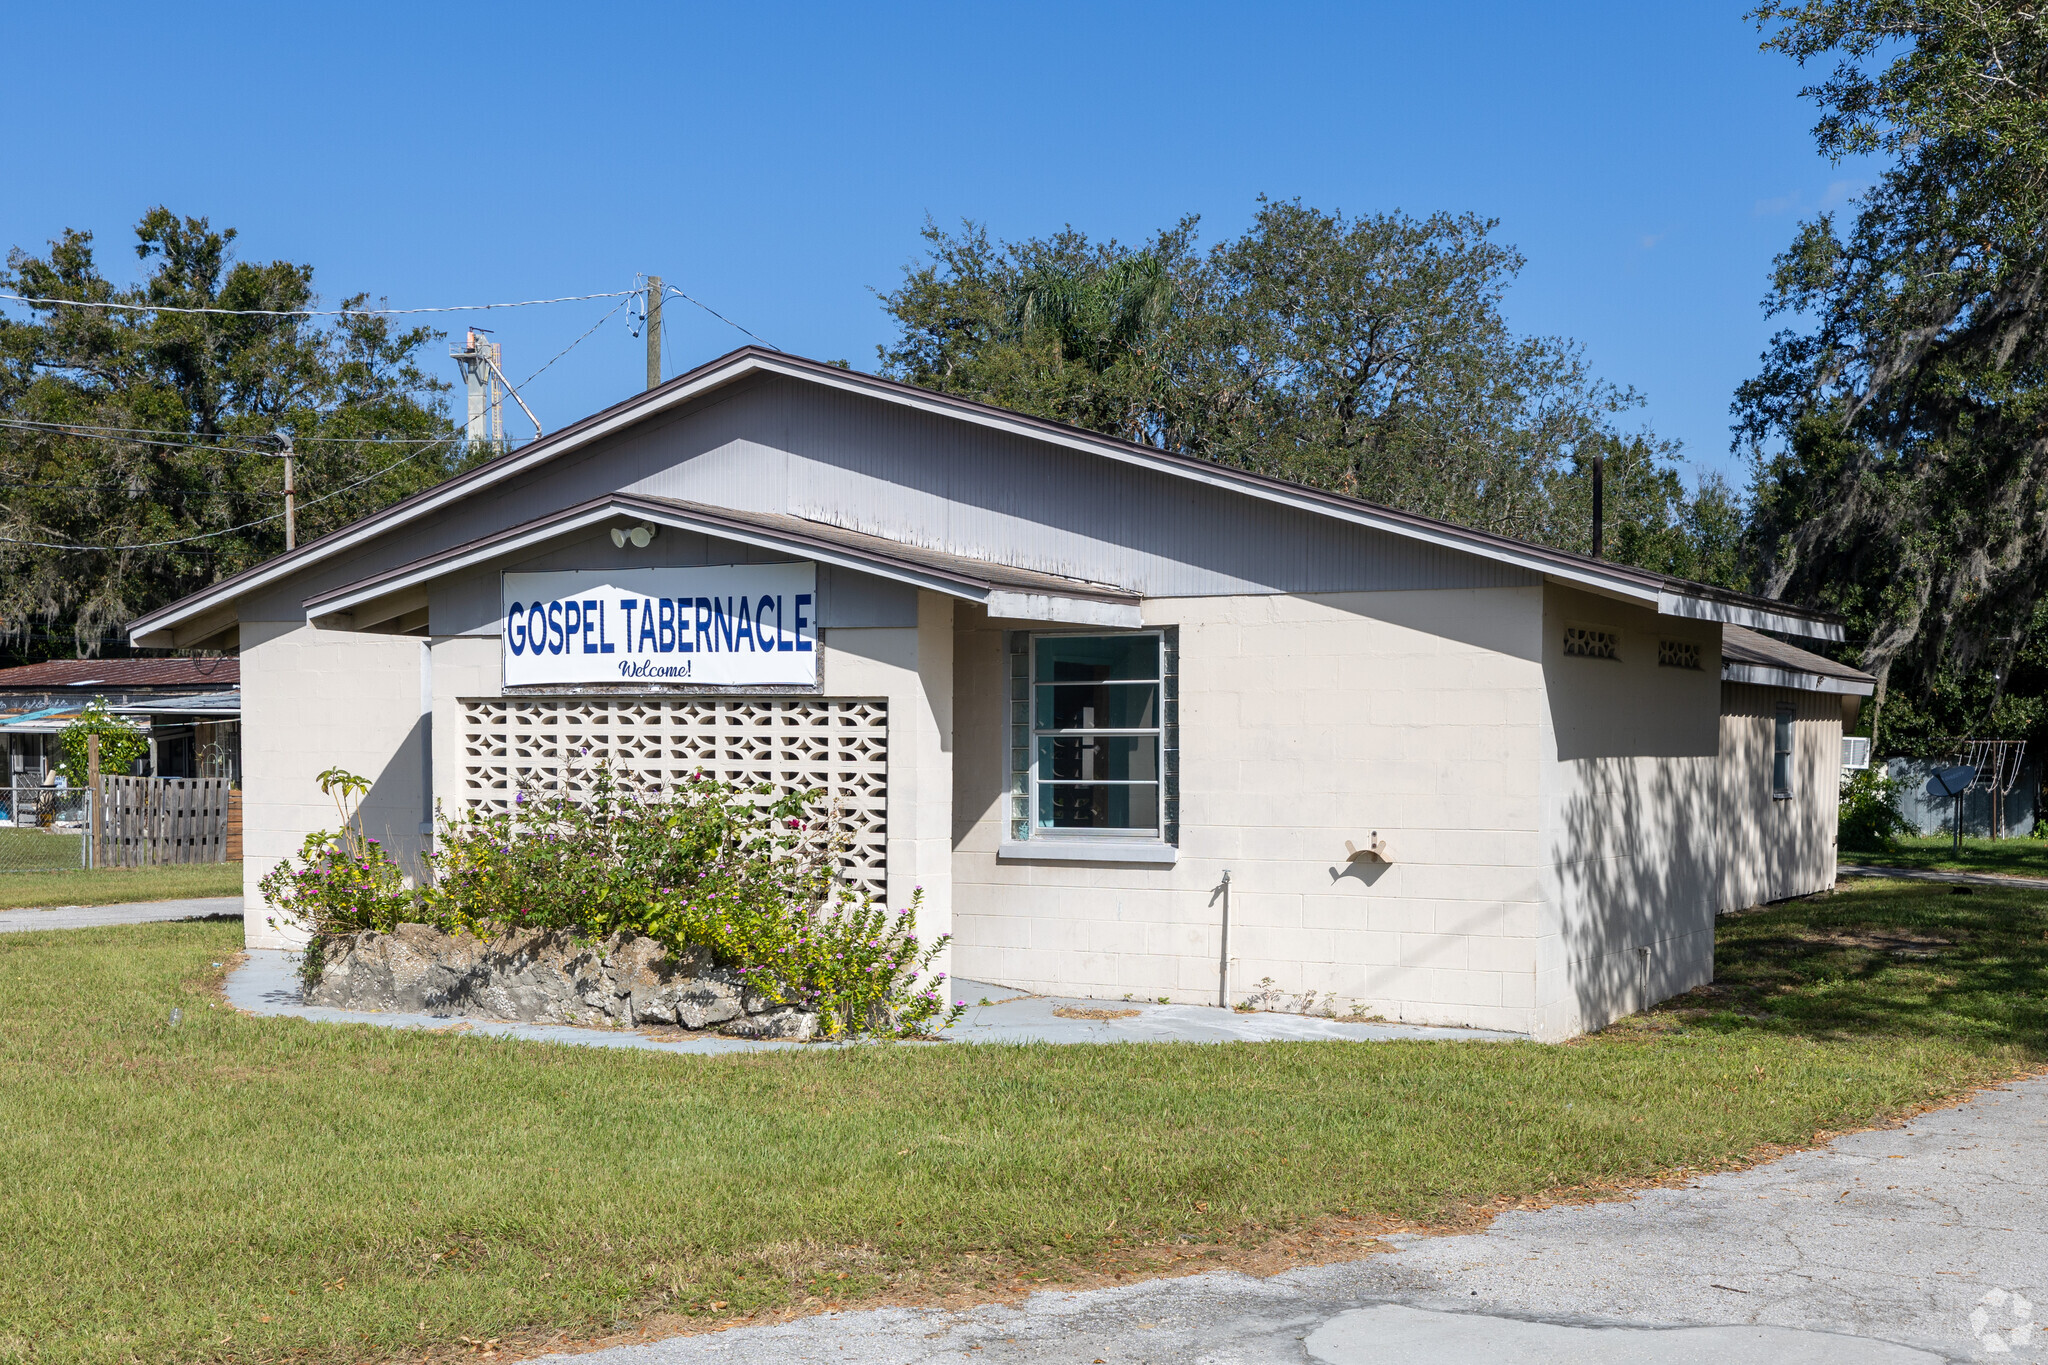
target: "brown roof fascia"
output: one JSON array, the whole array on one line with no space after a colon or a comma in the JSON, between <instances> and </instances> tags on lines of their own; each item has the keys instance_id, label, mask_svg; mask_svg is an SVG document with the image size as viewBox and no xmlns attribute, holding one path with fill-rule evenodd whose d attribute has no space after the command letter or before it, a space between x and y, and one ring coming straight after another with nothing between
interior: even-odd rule
<instances>
[{"instance_id":1,"label":"brown roof fascia","mask_svg":"<svg viewBox=\"0 0 2048 1365\"><path fill-rule=\"evenodd\" d=\"M901 570L949 580L978 591L1000 586L1020 586L1059 595L1122 602L1139 601L1139 594L1115 587L969 560L791 517L747 513L674 499L620 493L599 496L546 516L533 519L307 598L301 605L311 614L322 605L373 590L381 583L398 581L444 563L607 508L653 515L680 515L712 527L740 533L767 533L802 548L849 555Z\"/></svg>"},{"instance_id":2,"label":"brown roof fascia","mask_svg":"<svg viewBox=\"0 0 2048 1365\"><path fill-rule=\"evenodd\" d=\"M913 398L1160 464L1313 501L1344 511L1364 510L1390 521L1471 541L1476 547L1492 547L1556 564L1559 568L1608 575L1646 588L1835 625L1843 624L1838 615L1560 550L1330 492L1304 484L1148 446L969 399L751 344L741 347L589 415L517 451L510 452L407 497L280 556L251 567L129 623L131 633L152 619L290 560L313 558L327 541L397 515L427 499L439 497L485 477L509 462L528 460L550 446L567 443L583 431L659 400L665 391L689 385L747 358L807 371L831 383Z\"/></svg>"}]
</instances>

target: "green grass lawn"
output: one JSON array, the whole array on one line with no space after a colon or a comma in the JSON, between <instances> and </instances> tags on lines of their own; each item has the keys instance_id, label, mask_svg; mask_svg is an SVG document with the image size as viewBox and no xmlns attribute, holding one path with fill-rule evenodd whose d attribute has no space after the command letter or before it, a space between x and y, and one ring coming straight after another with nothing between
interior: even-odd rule
<instances>
[{"instance_id":1,"label":"green grass lawn","mask_svg":"<svg viewBox=\"0 0 2048 1365\"><path fill-rule=\"evenodd\" d=\"M2029 838L2010 839L1964 838L1960 852L1954 850L1951 836L1902 838L1895 849L1881 852L1843 850L1841 860L1848 863L1936 870L1963 871L2048 878L2048 841Z\"/></svg>"},{"instance_id":2,"label":"green grass lawn","mask_svg":"<svg viewBox=\"0 0 2048 1365\"><path fill-rule=\"evenodd\" d=\"M112 904L176 898L238 896L242 894L242 863L171 865L150 868L25 872L8 871L0 865L0 911L39 906Z\"/></svg>"},{"instance_id":3,"label":"green grass lawn","mask_svg":"<svg viewBox=\"0 0 2048 1365\"><path fill-rule=\"evenodd\" d=\"M0 1361L353 1361L423 1357L470 1340L595 1333L685 1314L732 1315L952 1290L989 1295L1115 1263L1137 1273L1270 1242L1294 1229L1468 1220L1477 1208L1736 1164L1829 1131L1868 1125L2048 1061L2048 895L1864 882L1831 896L1725 922L1719 983L1571 1046L1465 1043L1052 1046L887 1045L699 1058L239 1016L207 989L240 941L237 926L194 922L0 937Z\"/></svg>"},{"instance_id":4,"label":"green grass lawn","mask_svg":"<svg viewBox=\"0 0 2048 1365\"><path fill-rule=\"evenodd\" d=\"M42 872L78 870L82 865L83 836L75 830L0 827L0 872Z\"/></svg>"}]
</instances>

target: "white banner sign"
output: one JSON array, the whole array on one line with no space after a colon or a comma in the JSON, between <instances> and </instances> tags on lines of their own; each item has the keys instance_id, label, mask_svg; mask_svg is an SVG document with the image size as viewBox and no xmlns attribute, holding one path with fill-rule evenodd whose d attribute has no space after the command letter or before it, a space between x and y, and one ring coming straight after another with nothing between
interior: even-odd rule
<instances>
[{"instance_id":1,"label":"white banner sign","mask_svg":"<svg viewBox=\"0 0 2048 1365\"><path fill-rule=\"evenodd\" d=\"M709 685L816 684L817 672L816 565L807 563L503 574L504 632L504 681L508 686L568 683L655 683Z\"/></svg>"}]
</instances>

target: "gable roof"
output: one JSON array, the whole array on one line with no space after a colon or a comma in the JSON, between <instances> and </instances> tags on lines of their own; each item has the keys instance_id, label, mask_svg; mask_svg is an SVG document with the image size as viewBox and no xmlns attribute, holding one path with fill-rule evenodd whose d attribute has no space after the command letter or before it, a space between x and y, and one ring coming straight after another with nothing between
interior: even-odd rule
<instances>
[{"instance_id":1,"label":"gable roof","mask_svg":"<svg viewBox=\"0 0 2048 1365\"><path fill-rule=\"evenodd\" d=\"M1502 562L1608 594L1653 605L1660 614L1723 621L1837 640L1843 637L1838 618L1766 599L1488 533L1197 458L1160 450L958 397L749 345L575 422L517 451L497 458L139 618L128 626L131 640L174 629L250 591L440 510L457 500L509 480L648 418L754 375L769 374L853 393L1077 450L1240 494Z\"/></svg>"},{"instance_id":2,"label":"gable roof","mask_svg":"<svg viewBox=\"0 0 2048 1365\"><path fill-rule=\"evenodd\" d=\"M1722 680L1859 696L1874 694L1875 677L1864 671L1739 626L1725 626L1722 641Z\"/></svg>"},{"instance_id":3,"label":"gable roof","mask_svg":"<svg viewBox=\"0 0 2048 1365\"><path fill-rule=\"evenodd\" d=\"M616 521L620 515L869 573L984 604L993 616L1135 628L1142 624L1139 594L1114 586L970 559L788 515L750 512L649 495L614 493L309 597L304 604L309 619L331 617L421 587L438 576L497 559L576 531Z\"/></svg>"}]
</instances>

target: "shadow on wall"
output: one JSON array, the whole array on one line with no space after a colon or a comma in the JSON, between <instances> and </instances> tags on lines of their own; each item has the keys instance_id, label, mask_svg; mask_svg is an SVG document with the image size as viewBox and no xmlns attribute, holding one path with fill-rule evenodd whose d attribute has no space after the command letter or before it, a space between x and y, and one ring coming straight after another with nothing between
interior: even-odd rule
<instances>
[{"instance_id":1,"label":"shadow on wall","mask_svg":"<svg viewBox=\"0 0 2048 1365\"><path fill-rule=\"evenodd\" d=\"M1926 795L1928 780L1935 771L1949 765L1944 761L1893 759L1886 761L1887 775L1902 784L1894 804L1922 835L1953 835L1956 818L1956 802L1950 798L1931 798ZM2011 792L2001 798L2001 827L1998 837L2025 837L2033 831L2040 784L2040 771L2033 762L2023 765ZM1967 791L1963 798L1962 830L1966 837L1986 837L1992 833L1993 803L1990 791L1981 789Z\"/></svg>"},{"instance_id":2,"label":"shadow on wall","mask_svg":"<svg viewBox=\"0 0 2048 1365\"><path fill-rule=\"evenodd\" d=\"M1585 758L1558 764L1567 790L1559 796L1553 852L1562 955L1579 1028L1592 1030L1711 980L1719 855L1713 759L1695 756L1653 758Z\"/></svg>"},{"instance_id":3,"label":"shadow on wall","mask_svg":"<svg viewBox=\"0 0 2048 1365\"><path fill-rule=\"evenodd\" d=\"M430 813L424 813L425 747L429 742L429 717L420 716L373 780L361 808L361 822L366 835L381 842L387 853L418 883L425 869L419 857L425 842L417 827Z\"/></svg>"},{"instance_id":4,"label":"shadow on wall","mask_svg":"<svg viewBox=\"0 0 2048 1365\"><path fill-rule=\"evenodd\" d=\"M1346 878L1358 881L1368 888L1375 885L1387 871L1391 864L1372 857L1360 857L1349 860L1343 867L1333 866L1327 868L1333 887Z\"/></svg>"}]
</instances>

